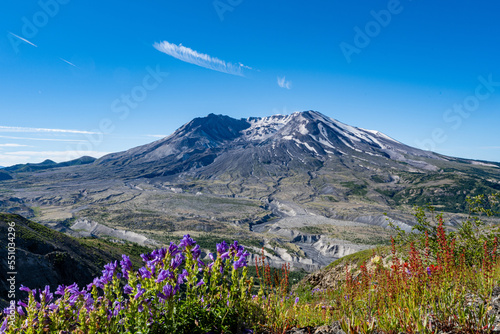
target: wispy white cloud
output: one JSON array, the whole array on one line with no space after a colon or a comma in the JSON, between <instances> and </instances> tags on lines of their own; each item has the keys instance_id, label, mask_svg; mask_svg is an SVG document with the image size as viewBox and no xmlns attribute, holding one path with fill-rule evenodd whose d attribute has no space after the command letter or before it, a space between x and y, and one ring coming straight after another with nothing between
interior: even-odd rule
<instances>
[{"instance_id":1,"label":"wispy white cloud","mask_svg":"<svg viewBox=\"0 0 500 334\"><path fill-rule=\"evenodd\" d=\"M59 59L68 64L74 67L78 68L79 67L74 64L60 57Z\"/></svg>"},{"instance_id":2,"label":"wispy white cloud","mask_svg":"<svg viewBox=\"0 0 500 334\"><path fill-rule=\"evenodd\" d=\"M251 68L240 63L236 64L229 63L207 54L200 53L190 48L185 47L181 44L178 45L164 41L160 43L154 43L154 47L158 50L182 61L213 70L229 74L240 76L244 76L243 69L251 69Z\"/></svg>"},{"instance_id":3,"label":"wispy white cloud","mask_svg":"<svg viewBox=\"0 0 500 334\"><path fill-rule=\"evenodd\" d=\"M0 132L9 132L30 133L39 133L43 132L56 133L62 133L69 134L67 133L76 134L96 134L98 133L87 131L78 130L58 129L38 128L22 127L0 126Z\"/></svg>"},{"instance_id":4,"label":"wispy white cloud","mask_svg":"<svg viewBox=\"0 0 500 334\"><path fill-rule=\"evenodd\" d=\"M15 34L11 32L9 32L11 35L25 42L26 43L31 45L35 47L39 47L38 46L26 39Z\"/></svg>"},{"instance_id":5,"label":"wispy white cloud","mask_svg":"<svg viewBox=\"0 0 500 334\"><path fill-rule=\"evenodd\" d=\"M289 89L291 89L292 83L291 81L287 81L285 76L281 77L282 78L278 77L277 79L277 82L279 86L279 87Z\"/></svg>"},{"instance_id":6,"label":"wispy white cloud","mask_svg":"<svg viewBox=\"0 0 500 334\"><path fill-rule=\"evenodd\" d=\"M28 145L17 144L13 143L8 143L6 144L0 144L0 147L28 147Z\"/></svg>"},{"instance_id":7,"label":"wispy white cloud","mask_svg":"<svg viewBox=\"0 0 500 334\"><path fill-rule=\"evenodd\" d=\"M20 140L24 140L43 141L64 142L86 142L86 140L66 139L46 138L42 138L24 137L4 136L0 135L0 138L11 139Z\"/></svg>"}]
</instances>

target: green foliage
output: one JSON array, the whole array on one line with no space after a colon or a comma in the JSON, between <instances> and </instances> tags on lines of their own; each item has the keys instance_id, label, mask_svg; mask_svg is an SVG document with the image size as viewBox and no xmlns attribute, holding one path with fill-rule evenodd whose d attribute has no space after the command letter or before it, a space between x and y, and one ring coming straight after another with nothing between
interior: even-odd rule
<instances>
[{"instance_id":1,"label":"green foliage","mask_svg":"<svg viewBox=\"0 0 500 334\"><path fill-rule=\"evenodd\" d=\"M348 195L365 196L368 192L366 188L367 188L366 184L362 184L356 183L353 181L349 181L347 182L342 182L341 185L349 189Z\"/></svg>"},{"instance_id":2,"label":"green foliage","mask_svg":"<svg viewBox=\"0 0 500 334\"><path fill-rule=\"evenodd\" d=\"M498 214L497 211L500 197L500 193L496 193L488 196L480 195L466 198L469 214L466 220L458 225L456 231L450 233L450 238L455 240L456 247L453 255L457 258L463 254L467 263L471 265L478 264L483 256L483 247L491 248L500 235L500 231L499 227L491 226L486 225L480 217L485 216L489 217ZM435 208L429 205L425 208L415 207L415 215L417 222L412 228L411 233L406 233L397 226L390 224L397 232L395 240L398 244L405 245L403 244L417 243L422 249L428 247L432 256L435 258L439 248L438 232L439 224L443 224L443 215L435 213Z\"/></svg>"}]
</instances>

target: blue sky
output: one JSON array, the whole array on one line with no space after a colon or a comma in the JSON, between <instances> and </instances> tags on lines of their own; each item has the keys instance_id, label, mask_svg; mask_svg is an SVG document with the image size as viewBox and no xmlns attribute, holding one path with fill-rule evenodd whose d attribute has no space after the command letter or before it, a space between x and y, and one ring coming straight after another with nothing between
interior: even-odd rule
<instances>
[{"instance_id":1,"label":"blue sky","mask_svg":"<svg viewBox=\"0 0 500 334\"><path fill-rule=\"evenodd\" d=\"M47 158L62 162L84 154L99 156L147 143L169 134L192 118L214 113L240 118L314 110L354 126L378 130L406 144L453 156L486 160L500 161L500 64L500 25L497 18L500 4L490 1L450 3L421 0L360 1L226 0L190 1L103 1L42 0L13 2L5 5L0 26L0 166L41 161Z\"/></svg>"}]
</instances>

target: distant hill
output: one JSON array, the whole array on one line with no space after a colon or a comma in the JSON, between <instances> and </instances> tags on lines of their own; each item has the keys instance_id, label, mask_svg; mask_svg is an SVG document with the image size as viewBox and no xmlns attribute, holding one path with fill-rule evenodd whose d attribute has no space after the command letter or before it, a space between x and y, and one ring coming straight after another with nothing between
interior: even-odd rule
<instances>
[{"instance_id":1,"label":"distant hill","mask_svg":"<svg viewBox=\"0 0 500 334\"><path fill-rule=\"evenodd\" d=\"M0 170L0 181L7 180L13 179L12 178L12 176L7 172L3 170Z\"/></svg>"},{"instance_id":2,"label":"distant hill","mask_svg":"<svg viewBox=\"0 0 500 334\"><path fill-rule=\"evenodd\" d=\"M32 172L44 170L54 168L72 166L89 164L93 163L96 159L88 156L85 156L80 158L65 162L57 163L49 159L46 160L40 163L35 163L19 164L8 167L3 168L5 171L18 173L25 172Z\"/></svg>"},{"instance_id":3,"label":"distant hill","mask_svg":"<svg viewBox=\"0 0 500 334\"><path fill-rule=\"evenodd\" d=\"M16 261L15 265L16 277L16 289L22 284L31 288L42 288L46 285L56 288L60 284L68 285L76 282L80 285L89 284L95 276L100 274L104 264L121 259L121 254L131 254L136 266L140 263L139 253L145 252L148 248L129 244L115 244L96 239L76 239L28 220L18 215L0 213L0 258L5 259L0 262L0 269L3 274L12 271L7 266L8 224L14 222L15 226ZM6 306L8 288L6 280L0 280L0 307ZM24 297L24 293L16 290L16 298Z\"/></svg>"}]
</instances>

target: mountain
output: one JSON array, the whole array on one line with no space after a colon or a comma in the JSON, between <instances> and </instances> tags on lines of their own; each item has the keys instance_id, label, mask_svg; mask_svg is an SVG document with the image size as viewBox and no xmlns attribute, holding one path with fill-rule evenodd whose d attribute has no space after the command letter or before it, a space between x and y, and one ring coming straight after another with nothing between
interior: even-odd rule
<instances>
[{"instance_id":1,"label":"mountain","mask_svg":"<svg viewBox=\"0 0 500 334\"><path fill-rule=\"evenodd\" d=\"M182 234L189 233L205 244L237 239L257 253L263 247L276 266L285 261L307 270L314 270L346 254L390 241L389 221L409 231L414 221L412 210L414 205L432 204L445 213L446 221L456 224L463 220L466 209L466 196L500 192L500 163L454 158L408 146L377 131L352 127L313 110L269 117L239 119L213 114L190 121L166 138L122 152L107 155L90 163L46 168L54 165L47 161L43 169L29 165L8 171L11 179L0 181L0 210L21 214L53 228L60 229L60 222L69 219L87 221L86 228L90 234L96 225L123 235L133 232L162 243L177 240ZM78 230L84 225L68 226Z\"/></svg>"},{"instance_id":2,"label":"mountain","mask_svg":"<svg viewBox=\"0 0 500 334\"><path fill-rule=\"evenodd\" d=\"M7 167L2 168L6 171L11 172L32 172L37 171L54 168L71 166L88 164L93 163L96 159L88 156L84 156L67 162L57 163L49 159L47 159L40 163L35 163L19 164Z\"/></svg>"},{"instance_id":3,"label":"mountain","mask_svg":"<svg viewBox=\"0 0 500 334\"><path fill-rule=\"evenodd\" d=\"M203 118L196 118L165 138L127 151L104 156L95 162L102 172L127 179L145 178L183 184L199 190L220 193L209 183L222 180L239 185L239 189L228 194L248 196L250 188L255 194L256 189L266 184L261 195L268 196L272 192L267 185L274 182L273 190L282 185L281 181L303 175L302 181L308 181L298 194L296 189L288 189L287 193L297 193L295 197L286 197L293 202L310 200L321 195L331 195L334 201L349 202L349 195L359 194L378 203L385 203L390 205L434 203L452 211L459 209L452 201L465 199L464 190L491 192L500 189L498 181L500 164L495 162L484 162L450 157L408 146L378 131L362 129L345 124L314 111L307 111L261 118L235 119L225 116L211 114ZM440 187L434 191L419 186L410 190L411 186L427 182Z\"/></svg>"},{"instance_id":4,"label":"mountain","mask_svg":"<svg viewBox=\"0 0 500 334\"><path fill-rule=\"evenodd\" d=\"M161 140L123 152L104 156L96 162L103 167L134 166L134 173L138 168L144 177L154 177L172 175L184 172L192 172L197 176L219 175L231 169L236 162L242 177L248 177L260 171L246 169L255 162L272 165L287 167L310 168L316 169L319 164L332 159L338 160L342 157L363 156L372 160L385 157L385 162L396 161L408 164L408 170L414 169L435 171L439 168L423 159L447 160L436 154L407 146L379 132L352 127L313 111L305 111L286 116L278 115L262 118L234 119L227 116L211 114L204 118L197 118L183 126L170 136Z\"/></svg>"}]
</instances>

